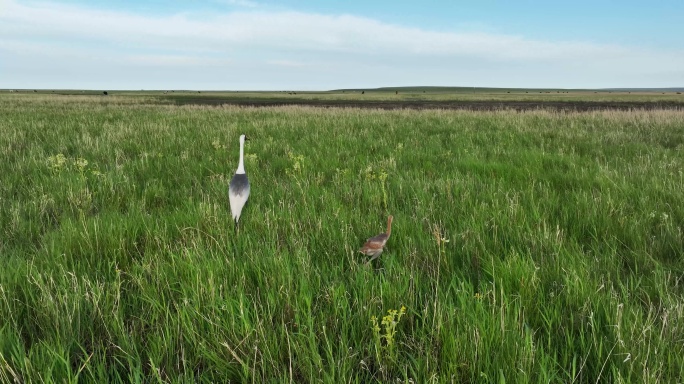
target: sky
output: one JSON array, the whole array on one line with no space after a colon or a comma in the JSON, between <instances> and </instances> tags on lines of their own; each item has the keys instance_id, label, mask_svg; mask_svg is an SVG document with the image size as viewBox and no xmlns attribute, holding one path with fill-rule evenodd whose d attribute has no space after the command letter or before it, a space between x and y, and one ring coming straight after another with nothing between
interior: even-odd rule
<instances>
[{"instance_id":1,"label":"sky","mask_svg":"<svg viewBox=\"0 0 684 384\"><path fill-rule=\"evenodd\" d=\"M0 89L288 90L319 90L407 86L515 87L520 88L617 88L684 87L684 0L631 1L577 0L571 2L511 0L450 1L290 0L62 0L58 1L0 0Z\"/></svg>"}]
</instances>

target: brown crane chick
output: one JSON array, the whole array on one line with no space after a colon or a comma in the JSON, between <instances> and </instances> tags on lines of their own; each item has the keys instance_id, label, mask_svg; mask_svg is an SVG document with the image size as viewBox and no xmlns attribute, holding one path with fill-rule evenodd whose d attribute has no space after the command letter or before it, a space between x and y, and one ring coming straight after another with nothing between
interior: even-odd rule
<instances>
[{"instance_id":1,"label":"brown crane chick","mask_svg":"<svg viewBox=\"0 0 684 384\"><path fill-rule=\"evenodd\" d=\"M377 258L382 254L385 245L390 237L391 233L391 228L393 217L391 214L388 218L387 229L386 233L383 233L373 237L369 238L363 246L359 250L359 252L372 257L366 262L368 263Z\"/></svg>"}]
</instances>

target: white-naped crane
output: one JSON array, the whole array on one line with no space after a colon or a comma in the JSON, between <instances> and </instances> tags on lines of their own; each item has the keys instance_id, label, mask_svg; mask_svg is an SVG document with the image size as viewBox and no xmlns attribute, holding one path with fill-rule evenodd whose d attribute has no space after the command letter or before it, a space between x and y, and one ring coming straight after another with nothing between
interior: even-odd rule
<instances>
[{"instance_id":1,"label":"white-naped crane","mask_svg":"<svg viewBox=\"0 0 684 384\"><path fill-rule=\"evenodd\" d=\"M240 143L239 162L237 169L230 182L229 187L229 198L231 213L235 223L235 228L238 229L238 222L243 208L248 200L250 193L250 186L248 178L245 172L244 163L244 146L247 139L246 135L242 134L239 139Z\"/></svg>"},{"instance_id":2,"label":"white-naped crane","mask_svg":"<svg viewBox=\"0 0 684 384\"><path fill-rule=\"evenodd\" d=\"M366 262L369 263L379 257L382 253L385 245L390 237L391 233L391 227L393 219L393 215L389 215L388 219L386 232L373 237L369 238L366 242L359 250L362 254L372 257Z\"/></svg>"}]
</instances>

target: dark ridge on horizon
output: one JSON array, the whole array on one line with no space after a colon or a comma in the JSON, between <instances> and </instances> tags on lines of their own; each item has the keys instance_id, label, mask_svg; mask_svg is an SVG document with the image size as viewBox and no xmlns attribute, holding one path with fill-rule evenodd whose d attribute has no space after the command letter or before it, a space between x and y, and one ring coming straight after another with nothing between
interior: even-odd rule
<instances>
[{"instance_id":1,"label":"dark ridge on horizon","mask_svg":"<svg viewBox=\"0 0 684 384\"><path fill-rule=\"evenodd\" d=\"M666 88L604 88L599 90L605 91L628 92L684 92L684 87L668 87Z\"/></svg>"},{"instance_id":2,"label":"dark ridge on horizon","mask_svg":"<svg viewBox=\"0 0 684 384\"><path fill-rule=\"evenodd\" d=\"M409 92L420 92L424 91L443 92L522 92L527 91L544 92L548 91L579 92L597 91L602 92L684 92L684 87L648 88L522 88L490 87L474 87L452 86L399 86L395 87L361 88L353 88L333 89L328 92L354 92L358 91L375 92L394 92L398 91Z\"/></svg>"},{"instance_id":3,"label":"dark ridge on horizon","mask_svg":"<svg viewBox=\"0 0 684 384\"><path fill-rule=\"evenodd\" d=\"M554 93L559 92L563 93L574 92L624 92L647 93L684 93L684 87L644 88L518 88L484 87L440 86L398 86L394 87L360 88L344 88L324 90L235 90L227 89L223 90L181 89L106 89L110 92L126 93L131 92L135 93L140 92L195 93L201 92L212 93L290 93L298 92L303 94L312 93L364 92L375 92L386 93L395 92L418 93L422 92L441 93L490 93L507 92L512 93L535 92ZM66 94L89 93L100 93L106 90L104 89L48 88L2 88L0 92L37 92L41 93L50 92L61 92Z\"/></svg>"}]
</instances>

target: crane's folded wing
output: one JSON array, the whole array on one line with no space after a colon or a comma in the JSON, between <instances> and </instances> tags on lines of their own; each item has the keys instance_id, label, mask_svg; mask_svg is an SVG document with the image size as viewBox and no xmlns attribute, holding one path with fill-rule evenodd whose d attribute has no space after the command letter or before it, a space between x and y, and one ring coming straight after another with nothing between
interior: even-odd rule
<instances>
[{"instance_id":1,"label":"crane's folded wing","mask_svg":"<svg viewBox=\"0 0 684 384\"><path fill-rule=\"evenodd\" d=\"M368 239L364 246L365 247L376 249L384 247L385 243L386 243L388 238L387 234L381 234L376 236L375 236Z\"/></svg>"}]
</instances>

